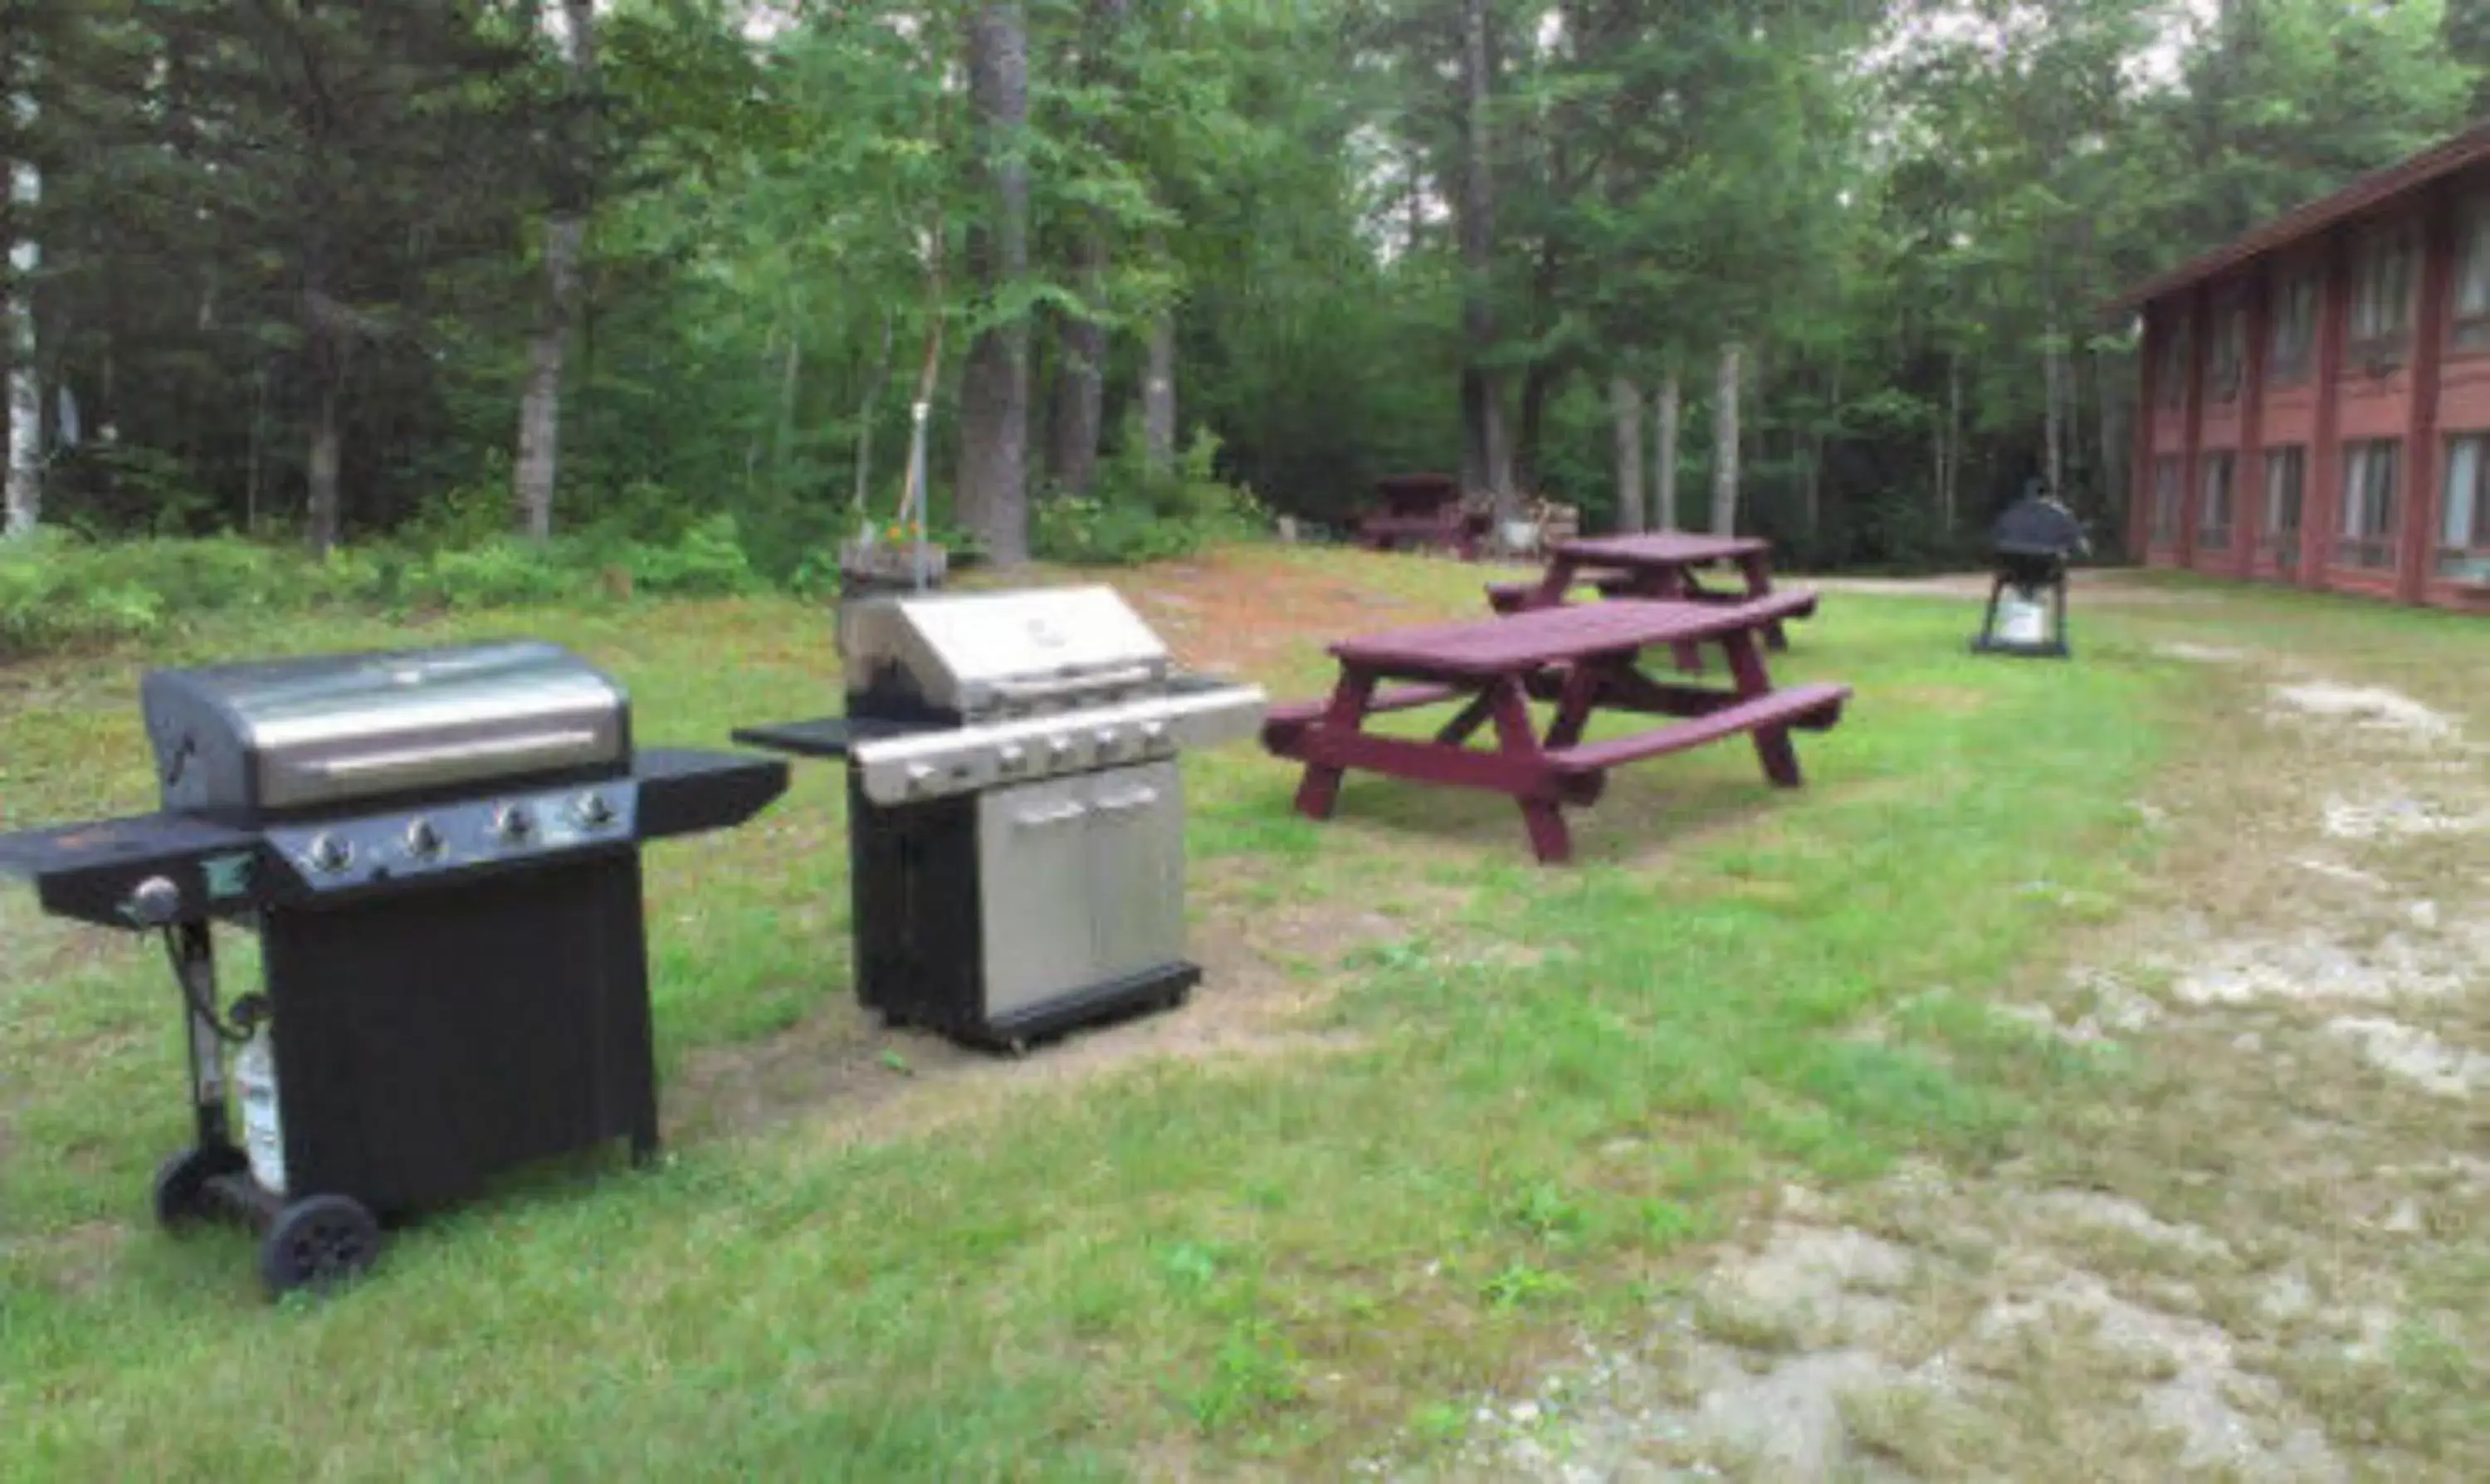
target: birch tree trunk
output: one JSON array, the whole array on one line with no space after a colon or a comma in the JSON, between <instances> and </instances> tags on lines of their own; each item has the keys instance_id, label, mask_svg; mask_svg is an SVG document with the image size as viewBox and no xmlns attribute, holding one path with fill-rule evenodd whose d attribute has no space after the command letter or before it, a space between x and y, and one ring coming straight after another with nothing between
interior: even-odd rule
<instances>
[{"instance_id":1,"label":"birch tree trunk","mask_svg":"<svg viewBox=\"0 0 2490 1484\"><path fill-rule=\"evenodd\" d=\"M1678 467L1682 407L1681 385L1678 373L1673 369L1665 373L1655 399L1653 425L1653 468L1651 474L1656 528L1665 531L1680 529L1678 503Z\"/></svg>"},{"instance_id":2,"label":"birch tree trunk","mask_svg":"<svg viewBox=\"0 0 2490 1484\"><path fill-rule=\"evenodd\" d=\"M968 242L972 275L989 304L1015 295L1028 276L1030 184L1026 155L1028 99L1027 16L1021 0L987 0L970 18L969 97L974 122L975 151L994 200L993 218L972 228ZM966 358L961 391L962 456L954 505L959 518L998 564L1014 567L1028 558L1027 452L1030 393L1026 312L1012 312L980 332Z\"/></svg>"},{"instance_id":3,"label":"birch tree trunk","mask_svg":"<svg viewBox=\"0 0 2490 1484\"><path fill-rule=\"evenodd\" d=\"M1149 327L1143 401L1145 468L1154 474L1164 474L1173 467L1178 415L1176 388L1177 343L1173 308L1162 308L1152 316Z\"/></svg>"},{"instance_id":4,"label":"birch tree trunk","mask_svg":"<svg viewBox=\"0 0 2490 1484\"><path fill-rule=\"evenodd\" d=\"M575 316L580 259L587 224L584 195L593 161L584 158L563 163L567 178L558 189L556 209L547 218L544 239L545 294L531 345L521 405L513 480L520 526L528 538L540 543L550 538L557 480L566 346ZM563 45L574 103L585 99L594 83L595 61L594 0L563 0L565 26Z\"/></svg>"},{"instance_id":5,"label":"birch tree trunk","mask_svg":"<svg viewBox=\"0 0 2490 1484\"><path fill-rule=\"evenodd\" d=\"M1947 400L1942 437L1945 453L1940 481L1940 518L1942 536L1950 541L1955 533L1958 516L1958 485L1961 457L1961 419L1962 395L1959 355L1949 351L1947 363Z\"/></svg>"},{"instance_id":6,"label":"birch tree trunk","mask_svg":"<svg viewBox=\"0 0 2490 1484\"><path fill-rule=\"evenodd\" d=\"M34 233L30 215L40 201L42 181L38 167L29 160L10 161L8 201L10 283L0 297L0 350L5 350L8 422L4 517L0 517L0 537L15 538L31 533L41 520L43 455L43 393L31 286L42 253ZM11 101L21 136L31 131L37 116L32 95L20 91Z\"/></svg>"},{"instance_id":7,"label":"birch tree trunk","mask_svg":"<svg viewBox=\"0 0 2490 1484\"><path fill-rule=\"evenodd\" d=\"M1641 393L1632 378L1620 375L1611 378L1610 398L1614 423L1616 469L1616 525L1621 532L1640 532L1646 527L1641 435Z\"/></svg>"},{"instance_id":8,"label":"birch tree trunk","mask_svg":"<svg viewBox=\"0 0 2490 1484\"><path fill-rule=\"evenodd\" d=\"M1734 535L1739 494L1739 401L1743 347L1735 340L1723 344L1720 350L1715 396L1714 440L1714 478L1710 527L1715 535Z\"/></svg>"}]
</instances>

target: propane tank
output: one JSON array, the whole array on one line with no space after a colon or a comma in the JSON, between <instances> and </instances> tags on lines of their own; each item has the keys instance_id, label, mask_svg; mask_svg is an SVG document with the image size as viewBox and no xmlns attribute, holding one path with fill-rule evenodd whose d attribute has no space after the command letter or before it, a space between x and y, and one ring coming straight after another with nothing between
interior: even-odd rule
<instances>
[{"instance_id":1,"label":"propane tank","mask_svg":"<svg viewBox=\"0 0 2490 1484\"><path fill-rule=\"evenodd\" d=\"M2007 643L2034 645L2043 643L2048 638L2048 613L2041 601L2023 593L2010 590L2003 597L1998 607L1998 634Z\"/></svg>"},{"instance_id":2,"label":"propane tank","mask_svg":"<svg viewBox=\"0 0 2490 1484\"><path fill-rule=\"evenodd\" d=\"M281 1196L287 1191L284 1148L279 1113L277 1074L271 1028L263 1022L242 1048L235 1060L234 1077L241 1103L245 1146L253 1179L272 1194Z\"/></svg>"}]
</instances>

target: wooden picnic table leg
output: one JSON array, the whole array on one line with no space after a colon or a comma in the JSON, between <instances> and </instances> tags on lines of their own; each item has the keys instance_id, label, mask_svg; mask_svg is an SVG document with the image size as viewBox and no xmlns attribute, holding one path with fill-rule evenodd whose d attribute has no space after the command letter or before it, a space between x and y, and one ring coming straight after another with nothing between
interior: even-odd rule
<instances>
[{"instance_id":1,"label":"wooden picnic table leg","mask_svg":"<svg viewBox=\"0 0 2490 1484\"><path fill-rule=\"evenodd\" d=\"M1542 747L1534 731L1523 683L1519 677L1506 677L1494 682L1488 693L1492 696L1493 716L1501 751L1518 759L1536 759L1542 755ZM1571 860L1570 833L1556 799L1521 796L1518 800L1536 859L1543 863L1557 864Z\"/></svg>"},{"instance_id":2,"label":"wooden picnic table leg","mask_svg":"<svg viewBox=\"0 0 2490 1484\"><path fill-rule=\"evenodd\" d=\"M1339 728L1353 732L1360 729L1377 682L1374 673L1345 666L1326 711L1315 724L1318 728ZM1334 813L1345 770L1337 766L1308 763L1295 798L1295 809L1305 818L1327 822Z\"/></svg>"},{"instance_id":3,"label":"wooden picnic table leg","mask_svg":"<svg viewBox=\"0 0 2490 1484\"><path fill-rule=\"evenodd\" d=\"M1762 551L1744 553L1738 560L1744 576L1749 600L1757 600L1771 597L1772 586L1769 568L1769 553ZM1772 650L1784 652L1787 648L1787 640L1781 620L1776 619L1769 624L1765 631L1767 646Z\"/></svg>"},{"instance_id":4,"label":"wooden picnic table leg","mask_svg":"<svg viewBox=\"0 0 2490 1484\"><path fill-rule=\"evenodd\" d=\"M1586 658L1571 664L1566 670L1554 715L1544 745L1550 748L1571 747L1578 742L1604 686L1607 667L1596 659Z\"/></svg>"},{"instance_id":5,"label":"wooden picnic table leg","mask_svg":"<svg viewBox=\"0 0 2490 1484\"><path fill-rule=\"evenodd\" d=\"M1647 587L1650 596L1656 598L1685 601L1694 596L1696 587L1685 566L1672 563L1652 570L1638 583L1638 587ZM1682 674L1700 675L1705 669L1699 644L1692 641L1683 641L1671 645L1676 669Z\"/></svg>"},{"instance_id":6,"label":"wooden picnic table leg","mask_svg":"<svg viewBox=\"0 0 2490 1484\"><path fill-rule=\"evenodd\" d=\"M1749 699L1768 694L1772 687L1754 629L1736 629L1721 637L1740 697ZM1785 723L1758 727L1752 733L1758 758L1769 780L1778 787L1796 788L1803 782L1797 756Z\"/></svg>"},{"instance_id":7,"label":"wooden picnic table leg","mask_svg":"<svg viewBox=\"0 0 2490 1484\"><path fill-rule=\"evenodd\" d=\"M1578 568L1573 559L1560 554L1551 557L1539 585L1523 601L1523 611L1559 605L1575 580Z\"/></svg>"}]
</instances>

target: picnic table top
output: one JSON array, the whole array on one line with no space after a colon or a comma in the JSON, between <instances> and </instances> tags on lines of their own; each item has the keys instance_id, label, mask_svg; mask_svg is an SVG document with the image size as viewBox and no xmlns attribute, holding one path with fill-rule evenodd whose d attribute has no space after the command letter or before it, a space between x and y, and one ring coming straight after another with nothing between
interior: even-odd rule
<instances>
[{"instance_id":1,"label":"picnic table top","mask_svg":"<svg viewBox=\"0 0 2490 1484\"><path fill-rule=\"evenodd\" d=\"M1712 535L1675 531L1573 538L1556 543L1551 551L1555 557L1582 564L1612 566L1662 565L1735 558L1768 550L1769 543L1760 538Z\"/></svg>"},{"instance_id":2,"label":"picnic table top","mask_svg":"<svg viewBox=\"0 0 2490 1484\"><path fill-rule=\"evenodd\" d=\"M1593 605L1544 608L1511 616L1408 627L1354 637L1332 644L1329 651L1346 664L1411 675L1484 679L1530 672L1551 663L1700 639L1765 626L1774 611L1769 603L1729 604L1663 599L1622 598Z\"/></svg>"}]
</instances>

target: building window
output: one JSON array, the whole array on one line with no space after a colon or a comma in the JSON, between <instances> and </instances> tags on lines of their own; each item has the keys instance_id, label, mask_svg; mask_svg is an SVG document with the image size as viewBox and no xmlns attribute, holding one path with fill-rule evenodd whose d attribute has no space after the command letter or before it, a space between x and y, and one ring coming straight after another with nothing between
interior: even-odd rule
<instances>
[{"instance_id":1,"label":"building window","mask_svg":"<svg viewBox=\"0 0 2490 1484\"><path fill-rule=\"evenodd\" d=\"M2202 550L2216 551L2226 550L2230 544L2232 529L2233 454L2224 451L2204 455L2201 496L2198 509L2197 547Z\"/></svg>"},{"instance_id":2,"label":"building window","mask_svg":"<svg viewBox=\"0 0 2490 1484\"><path fill-rule=\"evenodd\" d=\"M2185 405L2190 347L2186 317L2178 316L2164 326L2159 342L2159 358L2156 376L2155 400L2160 407L2177 408Z\"/></svg>"},{"instance_id":3,"label":"building window","mask_svg":"<svg viewBox=\"0 0 2490 1484\"><path fill-rule=\"evenodd\" d=\"M2351 312L2350 337L2357 357L2383 360L2401 347L2409 332L2413 292L2415 257L2410 233L2399 230L2377 235L2364 244L2359 255Z\"/></svg>"},{"instance_id":4,"label":"building window","mask_svg":"<svg viewBox=\"0 0 2490 1484\"><path fill-rule=\"evenodd\" d=\"M2490 583L2490 434L2473 433L2451 438L2448 443L2437 567L2439 576L2478 583Z\"/></svg>"},{"instance_id":5,"label":"building window","mask_svg":"<svg viewBox=\"0 0 2490 1484\"><path fill-rule=\"evenodd\" d=\"M2245 326L2245 306L2240 295L2235 292L2226 296L2215 310L2207 372L2207 388L2210 398L2225 401L2235 400L2239 394L2243 379Z\"/></svg>"},{"instance_id":6,"label":"building window","mask_svg":"<svg viewBox=\"0 0 2490 1484\"><path fill-rule=\"evenodd\" d=\"M2313 357L2320 283L2314 272L2300 272L2278 279L2273 291L2267 383L2277 385L2294 383L2307 376Z\"/></svg>"},{"instance_id":7,"label":"building window","mask_svg":"<svg viewBox=\"0 0 2490 1484\"><path fill-rule=\"evenodd\" d=\"M2165 547L2175 544L2179 530L2184 484L2181 460L2175 456L2163 456L2156 460L2150 542L2153 547Z\"/></svg>"},{"instance_id":8,"label":"building window","mask_svg":"<svg viewBox=\"0 0 2490 1484\"><path fill-rule=\"evenodd\" d=\"M2270 450L2265 459L2265 504L2262 530L2265 554L2280 569L2296 567L2300 551L2302 499L2305 475L2305 450L2298 446Z\"/></svg>"},{"instance_id":9,"label":"building window","mask_svg":"<svg viewBox=\"0 0 2490 1484\"><path fill-rule=\"evenodd\" d=\"M2476 195L2469 200L2463 213L2452 300L2452 338L2458 348L2470 350L2490 349L2490 196Z\"/></svg>"},{"instance_id":10,"label":"building window","mask_svg":"<svg viewBox=\"0 0 2490 1484\"><path fill-rule=\"evenodd\" d=\"M2344 480L2336 561L2343 566L2360 568L2391 570L2395 565L2395 540L2400 441L2386 439L2352 443L2344 446Z\"/></svg>"}]
</instances>

